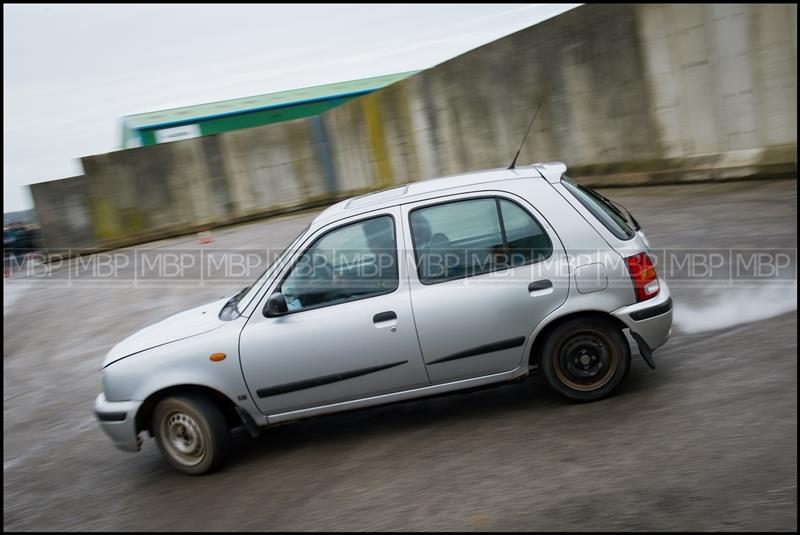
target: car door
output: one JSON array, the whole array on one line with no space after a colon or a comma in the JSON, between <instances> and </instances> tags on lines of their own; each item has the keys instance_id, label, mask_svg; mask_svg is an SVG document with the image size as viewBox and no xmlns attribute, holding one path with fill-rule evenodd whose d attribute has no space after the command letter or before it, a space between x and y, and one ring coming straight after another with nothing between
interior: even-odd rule
<instances>
[{"instance_id":1,"label":"car door","mask_svg":"<svg viewBox=\"0 0 800 535\"><path fill-rule=\"evenodd\" d=\"M402 207L404 225L408 236L406 261L409 266L413 310L421 349L431 383L435 384L510 371L520 365L526 340L538 323L565 301L568 293L567 260L563 247L550 226L534 208L520 197L498 192L470 194L409 204Z\"/></svg>"},{"instance_id":2,"label":"car door","mask_svg":"<svg viewBox=\"0 0 800 535\"><path fill-rule=\"evenodd\" d=\"M316 232L307 242L306 248L293 264L287 265L254 312L241 333L240 352L242 370L250 392L263 414L271 415L382 394L429 384L417 339L411 311L406 264L398 262L397 243L403 243L398 207L330 225ZM273 318L263 312L267 298L277 291L283 292L289 311Z\"/></svg>"}]
</instances>

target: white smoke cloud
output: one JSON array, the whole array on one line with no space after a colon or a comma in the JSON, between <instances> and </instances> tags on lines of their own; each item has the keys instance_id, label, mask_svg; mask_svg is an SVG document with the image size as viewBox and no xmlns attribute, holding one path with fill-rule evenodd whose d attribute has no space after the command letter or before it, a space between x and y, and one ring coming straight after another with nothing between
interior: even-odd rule
<instances>
[{"instance_id":1,"label":"white smoke cloud","mask_svg":"<svg viewBox=\"0 0 800 535\"><path fill-rule=\"evenodd\" d=\"M695 302L685 303L676 300L673 319L676 329L687 334L716 330L767 319L797 310L797 288L794 286L781 288L732 288L720 289L713 295Z\"/></svg>"}]
</instances>

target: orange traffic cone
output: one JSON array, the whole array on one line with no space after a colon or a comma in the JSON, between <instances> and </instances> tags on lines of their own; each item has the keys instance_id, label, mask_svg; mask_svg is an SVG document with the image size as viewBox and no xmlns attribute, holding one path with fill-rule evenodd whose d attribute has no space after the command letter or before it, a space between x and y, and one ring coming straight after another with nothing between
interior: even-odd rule
<instances>
[{"instance_id":1,"label":"orange traffic cone","mask_svg":"<svg viewBox=\"0 0 800 535\"><path fill-rule=\"evenodd\" d=\"M210 243L214 240L213 239L212 235L209 229L205 229L198 233L199 243L201 244L205 244Z\"/></svg>"}]
</instances>

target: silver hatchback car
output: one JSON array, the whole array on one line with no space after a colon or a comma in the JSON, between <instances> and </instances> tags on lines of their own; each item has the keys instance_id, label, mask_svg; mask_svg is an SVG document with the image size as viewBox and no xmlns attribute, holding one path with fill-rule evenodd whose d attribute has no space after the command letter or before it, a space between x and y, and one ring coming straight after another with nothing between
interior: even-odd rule
<instances>
[{"instance_id":1,"label":"silver hatchback car","mask_svg":"<svg viewBox=\"0 0 800 535\"><path fill-rule=\"evenodd\" d=\"M665 343L672 329L672 302L666 283L657 277L646 238L627 209L566 177L563 163L547 163L508 169L484 171L414 183L346 200L324 210L253 284L235 295L176 315L137 332L111 349L103 363L103 392L96 397L95 412L102 427L120 448L136 452L141 446L141 432L154 436L161 452L174 467L189 474L202 474L219 467L231 447L231 429L242 425L254 436L266 427L304 418L519 380L537 372L559 394L576 401L595 401L611 394L629 373L632 347L653 367L652 351Z\"/></svg>"}]
</instances>

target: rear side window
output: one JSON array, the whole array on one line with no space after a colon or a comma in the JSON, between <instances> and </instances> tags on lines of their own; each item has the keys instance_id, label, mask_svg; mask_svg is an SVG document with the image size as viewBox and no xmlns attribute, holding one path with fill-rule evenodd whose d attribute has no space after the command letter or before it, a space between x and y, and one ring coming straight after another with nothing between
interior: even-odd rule
<instances>
[{"instance_id":1,"label":"rear side window","mask_svg":"<svg viewBox=\"0 0 800 535\"><path fill-rule=\"evenodd\" d=\"M552 250L552 245L549 238L537 221L532 218L530 214L518 205L502 198L499 202L507 243L510 262L513 267L529 264L543 260L549 256Z\"/></svg>"},{"instance_id":2,"label":"rear side window","mask_svg":"<svg viewBox=\"0 0 800 535\"><path fill-rule=\"evenodd\" d=\"M608 203L595 192L591 189L580 185L565 175L563 175L561 181L565 188L573 194L584 207L588 210L613 234L618 238L622 240L626 240L634 237L635 233L628 224L622 213L615 207Z\"/></svg>"},{"instance_id":3,"label":"rear side window","mask_svg":"<svg viewBox=\"0 0 800 535\"><path fill-rule=\"evenodd\" d=\"M420 282L429 284L473 276L536 262L549 257L552 251L552 244L542 228L529 213L511 201L492 197L450 202L413 210L409 216Z\"/></svg>"}]
</instances>

